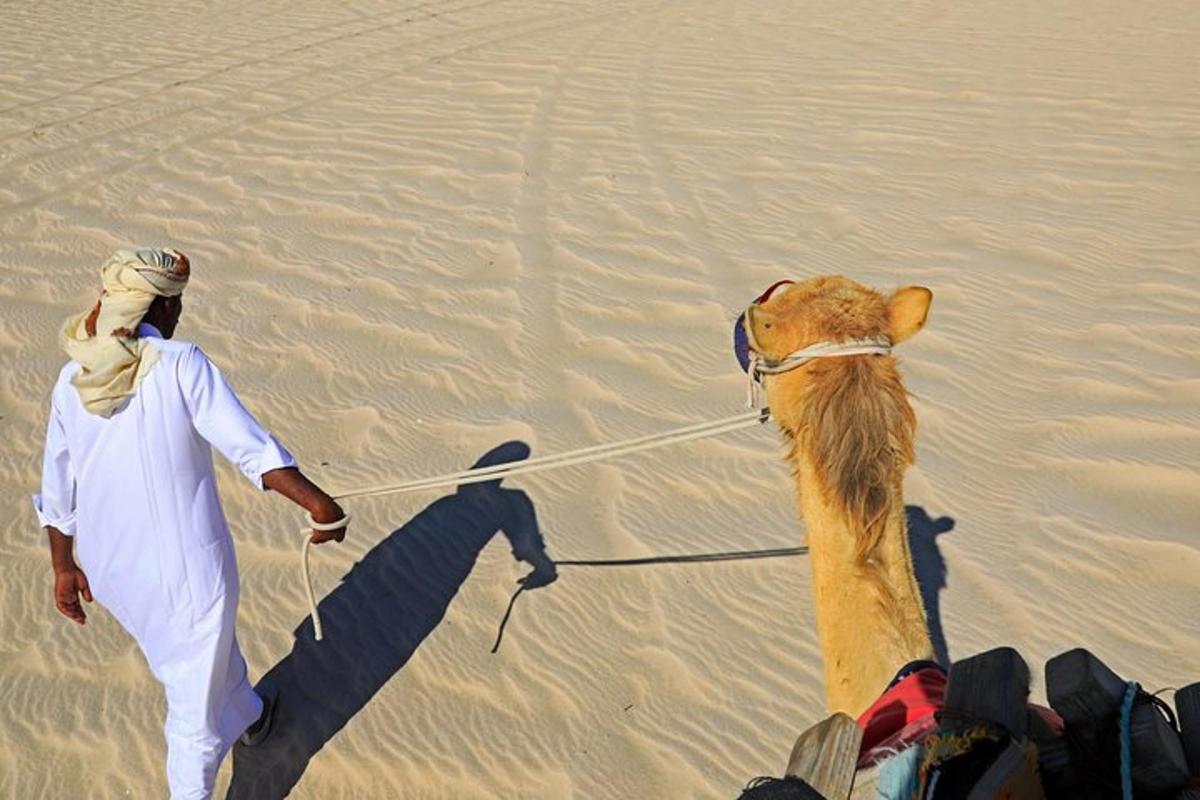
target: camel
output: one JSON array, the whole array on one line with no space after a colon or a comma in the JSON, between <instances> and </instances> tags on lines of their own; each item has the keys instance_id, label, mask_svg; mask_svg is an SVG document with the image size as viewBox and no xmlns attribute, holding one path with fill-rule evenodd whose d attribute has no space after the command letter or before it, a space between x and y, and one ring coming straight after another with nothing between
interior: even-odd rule
<instances>
[{"instance_id":1,"label":"camel","mask_svg":"<svg viewBox=\"0 0 1200 800\"><path fill-rule=\"evenodd\" d=\"M789 372L762 376L770 408L789 445L788 458L794 470L800 510L808 532L813 581L813 597L829 710L857 716L875 701L899 668L912 661L933 659L933 649L909 547L901 476L914 457L915 417L891 354L816 358ZM924 327L933 293L922 287L905 287L887 296L842 276L826 276L780 286L749 308L744 321L751 349L770 364L815 343L885 338L895 345L909 338Z\"/></svg>"}]
</instances>

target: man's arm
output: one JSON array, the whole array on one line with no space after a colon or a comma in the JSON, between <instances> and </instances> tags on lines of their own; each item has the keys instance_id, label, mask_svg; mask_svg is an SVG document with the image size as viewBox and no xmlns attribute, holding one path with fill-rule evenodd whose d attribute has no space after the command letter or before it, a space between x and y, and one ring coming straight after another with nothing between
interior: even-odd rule
<instances>
[{"instance_id":1,"label":"man's arm","mask_svg":"<svg viewBox=\"0 0 1200 800\"><path fill-rule=\"evenodd\" d=\"M278 492L309 512L315 522L322 523L334 522L343 518L344 514L339 504L330 496L301 473L299 469L294 467L284 467L265 472L262 477L263 487ZM347 529L343 527L332 531L313 531L311 538L312 544L320 544L330 540L343 541Z\"/></svg>"},{"instance_id":2,"label":"man's arm","mask_svg":"<svg viewBox=\"0 0 1200 800\"><path fill-rule=\"evenodd\" d=\"M179 366L180 385L193 425L203 438L239 469L248 480L260 489L268 489L263 478L271 470L297 466L295 460L277 440L267 432L245 408L216 366L194 344L181 359Z\"/></svg>"},{"instance_id":3,"label":"man's arm","mask_svg":"<svg viewBox=\"0 0 1200 800\"><path fill-rule=\"evenodd\" d=\"M45 526L48 534L55 580L54 594L56 607L63 615L82 625L86 623L86 615L80 603L80 596L89 604L93 599L85 574L76 564L73 557L73 539L52 526Z\"/></svg>"},{"instance_id":4,"label":"man's arm","mask_svg":"<svg viewBox=\"0 0 1200 800\"><path fill-rule=\"evenodd\" d=\"M317 523L335 522L344 516L340 506L325 492L304 476L295 465L294 459L247 411L219 371L198 348L192 347L181 364L181 383L193 423L200 434L240 469L247 478L264 490L274 490L306 509ZM345 534L345 527L330 531L314 531L311 540L315 545L332 540L343 541Z\"/></svg>"},{"instance_id":5,"label":"man's arm","mask_svg":"<svg viewBox=\"0 0 1200 800\"><path fill-rule=\"evenodd\" d=\"M75 532L75 478L66 435L56 402L56 395L52 395L44 452L41 491L32 498L39 522L48 534L54 578L54 600L56 608L65 616L80 624L85 624L86 617L79 600L81 595L86 602L93 602L86 576L74 561L72 536Z\"/></svg>"}]
</instances>

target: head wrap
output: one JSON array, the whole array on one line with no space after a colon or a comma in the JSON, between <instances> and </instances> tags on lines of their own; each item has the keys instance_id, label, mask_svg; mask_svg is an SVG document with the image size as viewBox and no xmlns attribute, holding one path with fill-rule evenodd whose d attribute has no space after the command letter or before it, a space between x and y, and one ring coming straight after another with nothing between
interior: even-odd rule
<instances>
[{"instance_id":1,"label":"head wrap","mask_svg":"<svg viewBox=\"0 0 1200 800\"><path fill-rule=\"evenodd\" d=\"M156 296L178 296L186 287L190 273L189 261L182 253L168 249L141 248L117 250L100 269L102 292L97 303L91 310L67 319L60 334L61 345L68 355L82 367L71 379L86 409L93 414L108 416L131 394L157 361L158 351L137 335L137 327Z\"/></svg>"}]
</instances>

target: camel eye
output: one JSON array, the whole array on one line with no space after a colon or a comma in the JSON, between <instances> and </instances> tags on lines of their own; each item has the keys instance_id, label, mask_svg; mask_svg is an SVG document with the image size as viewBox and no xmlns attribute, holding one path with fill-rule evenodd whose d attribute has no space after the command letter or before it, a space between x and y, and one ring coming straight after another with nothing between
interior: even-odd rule
<instances>
[{"instance_id":1,"label":"camel eye","mask_svg":"<svg viewBox=\"0 0 1200 800\"><path fill-rule=\"evenodd\" d=\"M772 323L768 322L767 322L765 323L764 324L764 328L769 329L772 327Z\"/></svg>"}]
</instances>

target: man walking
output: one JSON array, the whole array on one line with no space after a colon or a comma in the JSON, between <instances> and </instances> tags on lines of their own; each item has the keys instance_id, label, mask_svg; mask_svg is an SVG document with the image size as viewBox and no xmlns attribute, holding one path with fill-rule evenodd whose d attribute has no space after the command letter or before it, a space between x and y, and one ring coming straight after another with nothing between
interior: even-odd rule
<instances>
[{"instance_id":1,"label":"man walking","mask_svg":"<svg viewBox=\"0 0 1200 800\"><path fill-rule=\"evenodd\" d=\"M167 776L173 800L210 797L218 766L236 739L254 745L269 732L275 698L268 687L261 698L251 686L235 635L238 577L232 540L217 493L210 448L215 447L259 488L276 490L307 510L312 523L348 522L337 502L301 474L290 454L246 411L214 365L194 344L172 341L190 271L187 257L171 249L118 250L101 268L103 291L94 309L68 320L59 338L71 361L62 369L52 393L40 494L33 496L39 522L48 530L58 611L81 625L87 618L80 601L98 600L136 640L167 696ZM311 534L314 543L344 539L345 527Z\"/></svg>"}]
</instances>

